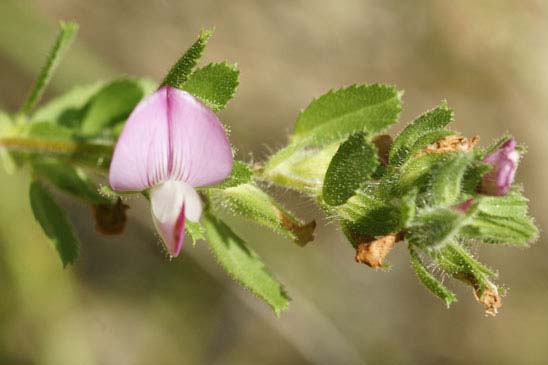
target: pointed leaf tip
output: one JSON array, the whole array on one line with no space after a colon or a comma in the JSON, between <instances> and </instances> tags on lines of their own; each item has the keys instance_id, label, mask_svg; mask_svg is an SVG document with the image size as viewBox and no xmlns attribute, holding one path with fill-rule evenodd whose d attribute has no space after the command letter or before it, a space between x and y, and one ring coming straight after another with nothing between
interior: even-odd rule
<instances>
[{"instance_id":1,"label":"pointed leaf tip","mask_svg":"<svg viewBox=\"0 0 548 365\"><path fill-rule=\"evenodd\" d=\"M184 54L179 59L171 68L161 85L162 86L172 86L180 89L186 81L201 57L207 43L214 32L214 28L209 28L207 29L202 29L198 38Z\"/></svg>"}]
</instances>

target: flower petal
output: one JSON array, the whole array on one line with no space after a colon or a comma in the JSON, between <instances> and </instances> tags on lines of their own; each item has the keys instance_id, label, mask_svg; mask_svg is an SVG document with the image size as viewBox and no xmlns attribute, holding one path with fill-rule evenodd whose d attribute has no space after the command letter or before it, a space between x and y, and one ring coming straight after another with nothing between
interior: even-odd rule
<instances>
[{"instance_id":1,"label":"flower petal","mask_svg":"<svg viewBox=\"0 0 548 365\"><path fill-rule=\"evenodd\" d=\"M193 222L198 222L201 216L202 212L202 202L200 197L196 190L195 190L189 185L183 183L184 189L181 189L184 196L185 215L187 219Z\"/></svg>"},{"instance_id":2,"label":"flower petal","mask_svg":"<svg viewBox=\"0 0 548 365\"><path fill-rule=\"evenodd\" d=\"M484 194L498 196L507 194L514 180L520 156L518 151L515 148L517 144L514 139L510 139L496 150L484 158L483 161L493 166L492 170L490 171L482 177L480 192Z\"/></svg>"},{"instance_id":3,"label":"flower petal","mask_svg":"<svg viewBox=\"0 0 548 365\"><path fill-rule=\"evenodd\" d=\"M189 184L180 181L169 180L158 185L151 190L151 205L154 224L164 243L170 255L174 257L178 256L182 247L184 236L184 222L186 217L192 221L198 221L201 215L202 209L201 201L199 195Z\"/></svg>"},{"instance_id":4,"label":"flower petal","mask_svg":"<svg viewBox=\"0 0 548 365\"><path fill-rule=\"evenodd\" d=\"M140 191L153 186L169 177L169 159L170 153L167 93L167 88L162 88L145 98L138 104L129 117L119 138L114 151L110 167L109 180L111 187L117 191Z\"/></svg>"},{"instance_id":5,"label":"flower petal","mask_svg":"<svg viewBox=\"0 0 548 365\"><path fill-rule=\"evenodd\" d=\"M225 131L221 123L215 114L197 99L188 93L179 89L168 87L167 91L169 108L171 147L171 153L172 159L170 164L171 178L187 182L193 186L203 186L217 183L225 179L230 173L233 163L233 159L231 147Z\"/></svg>"}]
</instances>

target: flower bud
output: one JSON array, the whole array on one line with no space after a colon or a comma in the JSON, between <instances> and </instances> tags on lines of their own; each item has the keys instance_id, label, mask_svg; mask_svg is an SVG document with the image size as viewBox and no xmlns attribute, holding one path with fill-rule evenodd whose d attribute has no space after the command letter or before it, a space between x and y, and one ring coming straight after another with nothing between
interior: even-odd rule
<instances>
[{"instance_id":1,"label":"flower bud","mask_svg":"<svg viewBox=\"0 0 548 365\"><path fill-rule=\"evenodd\" d=\"M517 143L516 143L515 139L510 139L502 145L495 151L488 155L482 161L493 166L491 170L482 177L480 188L480 193L497 196L505 195L509 192L511 184L513 183L519 159L519 153L515 148Z\"/></svg>"},{"instance_id":2,"label":"flower bud","mask_svg":"<svg viewBox=\"0 0 548 365\"><path fill-rule=\"evenodd\" d=\"M455 206L455 208L458 212L463 214L467 212L470 207L474 202L474 200L475 199L471 198Z\"/></svg>"}]
</instances>

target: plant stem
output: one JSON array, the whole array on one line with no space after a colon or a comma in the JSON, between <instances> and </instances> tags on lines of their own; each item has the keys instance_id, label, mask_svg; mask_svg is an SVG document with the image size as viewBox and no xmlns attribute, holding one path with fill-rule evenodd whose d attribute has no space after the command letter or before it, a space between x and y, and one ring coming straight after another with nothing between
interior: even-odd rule
<instances>
[{"instance_id":1,"label":"plant stem","mask_svg":"<svg viewBox=\"0 0 548 365\"><path fill-rule=\"evenodd\" d=\"M109 144L101 144L82 142L71 140L55 140L32 137L2 137L0 140L0 148L5 148L6 150L18 153L28 153L43 156L52 156L63 157L80 162L86 165L90 165L96 168L108 168L113 151L113 146Z\"/></svg>"}]
</instances>

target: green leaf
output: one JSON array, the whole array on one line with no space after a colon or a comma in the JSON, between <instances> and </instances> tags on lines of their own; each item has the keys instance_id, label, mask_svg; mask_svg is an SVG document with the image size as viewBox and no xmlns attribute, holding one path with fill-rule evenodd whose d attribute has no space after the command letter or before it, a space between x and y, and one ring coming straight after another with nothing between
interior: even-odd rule
<instances>
[{"instance_id":1,"label":"green leaf","mask_svg":"<svg viewBox=\"0 0 548 365\"><path fill-rule=\"evenodd\" d=\"M418 254L410 246L409 252L410 252L412 267L413 267L418 278L423 285L435 295L444 301L448 309L451 304L457 300L456 295L446 287L429 272L422 262Z\"/></svg>"},{"instance_id":2,"label":"green leaf","mask_svg":"<svg viewBox=\"0 0 548 365\"><path fill-rule=\"evenodd\" d=\"M398 208L375 197L374 195L362 190L357 190L359 191L344 204L336 208L336 211L343 220L348 230L357 236L364 237L372 237L384 235L399 230L401 223L401 212Z\"/></svg>"},{"instance_id":3,"label":"green leaf","mask_svg":"<svg viewBox=\"0 0 548 365\"><path fill-rule=\"evenodd\" d=\"M409 232L406 236L409 243L422 248L432 250L439 249L452 241L459 232L460 228L464 225L468 216L469 211L471 215L475 208L470 207L466 215L457 212L452 209L446 208L430 208L419 210L413 222L409 227Z\"/></svg>"},{"instance_id":4,"label":"green leaf","mask_svg":"<svg viewBox=\"0 0 548 365\"><path fill-rule=\"evenodd\" d=\"M469 195L475 194L480 183L483 175L488 172L492 169L492 165L487 164L476 160L471 163L468 167L463 177L462 186L462 192Z\"/></svg>"},{"instance_id":5,"label":"green leaf","mask_svg":"<svg viewBox=\"0 0 548 365\"><path fill-rule=\"evenodd\" d=\"M207 43L214 31L214 29L203 29L198 38L193 44L172 67L166 76L161 86L169 85L177 88L181 88L188 78L194 68L201 57Z\"/></svg>"},{"instance_id":6,"label":"green leaf","mask_svg":"<svg viewBox=\"0 0 548 365\"><path fill-rule=\"evenodd\" d=\"M67 127L74 127L80 125L82 119L85 112L85 107L89 101L107 82L102 81L86 85L78 86L59 96L53 99L44 105L38 108L33 115L33 120L43 122L45 121L58 124Z\"/></svg>"},{"instance_id":7,"label":"green leaf","mask_svg":"<svg viewBox=\"0 0 548 365\"><path fill-rule=\"evenodd\" d=\"M43 140L62 140L60 141L73 140L75 132L70 128L44 121L38 121L32 123L26 124L21 128L20 133L22 136L29 137L38 137Z\"/></svg>"},{"instance_id":8,"label":"green leaf","mask_svg":"<svg viewBox=\"0 0 548 365\"><path fill-rule=\"evenodd\" d=\"M189 76L188 80L182 85L182 89L197 97L215 112L222 110L233 97L236 89L239 83L239 72L236 65L232 65L226 63L212 63L202 68L199 68Z\"/></svg>"},{"instance_id":9,"label":"green leaf","mask_svg":"<svg viewBox=\"0 0 548 365\"><path fill-rule=\"evenodd\" d=\"M372 133L378 132L396 122L401 109L401 100L402 92L397 91L394 87L390 86L374 84L375 85L355 85L330 92L312 101L306 109L301 112L296 122L291 141L293 143L305 140L307 144L324 145L345 139L350 135L360 131Z\"/></svg>"},{"instance_id":10,"label":"green leaf","mask_svg":"<svg viewBox=\"0 0 548 365\"><path fill-rule=\"evenodd\" d=\"M494 271L488 268L473 258L469 252L462 246L454 242L448 244L444 249L436 252L434 257L444 271L454 276L457 274L472 273L473 275L478 277L483 276L484 278L491 277L496 277L497 275Z\"/></svg>"},{"instance_id":11,"label":"green leaf","mask_svg":"<svg viewBox=\"0 0 548 365\"><path fill-rule=\"evenodd\" d=\"M147 79L142 78L138 79L121 79L109 81L101 81L91 84L76 87L65 93L53 99L43 106L37 109L33 116L33 121L46 121L67 127L74 128L78 128L81 124L88 111L89 104L97 97L97 94L106 88L111 84L115 84L124 80L129 81L138 85L143 95L148 95L156 89L156 83Z\"/></svg>"},{"instance_id":12,"label":"green leaf","mask_svg":"<svg viewBox=\"0 0 548 365\"><path fill-rule=\"evenodd\" d=\"M503 243L521 246L525 246L539 238L539 232L532 218L527 215L528 208L527 206L528 200L518 190L514 189L508 194L504 196L478 196L477 201L478 212L469 223L462 231L463 237L484 241L490 243Z\"/></svg>"},{"instance_id":13,"label":"green leaf","mask_svg":"<svg viewBox=\"0 0 548 365\"><path fill-rule=\"evenodd\" d=\"M344 203L351 197L364 181L372 175L379 165L377 154L377 150L374 145L367 141L363 133L358 133L349 137L348 140L342 143L331 161L326 173L323 186L323 197L325 202L330 205L339 205Z\"/></svg>"},{"instance_id":14,"label":"green leaf","mask_svg":"<svg viewBox=\"0 0 548 365\"><path fill-rule=\"evenodd\" d=\"M212 203L217 207L227 209L234 214L246 218L271 229L289 239L302 246L314 239L313 233L315 226L314 222L305 224L282 206L272 197L255 185L249 183L223 189L209 189L209 195Z\"/></svg>"},{"instance_id":15,"label":"green leaf","mask_svg":"<svg viewBox=\"0 0 548 365\"><path fill-rule=\"evenodd\" d=\"M87 110L81 124L81 132L85 135L94 135L98 134L106 128L114 126L117 123L126 119L137 104L144 96L144 92L137 80L127 79L118 79L106 85L93 96L88 105Z\"/></svg>"},{"instance_id":16,"label":"green leaf","mask_svg":"<svg viewBox=\"0 0 548 365\"><path fill-rule=\"evenodd\" d=\"M420 116L407 126L398 136L395 140L392 146L389 157L390 164L395 165L399 165L409 158L411 149L420 138L432 132L442 129L453 120L453 112L444 101L440 106Z\"/></svg>"},{"instance_id":17,"label":"green leaf","mask_svg":"<svg viewBox=\"0 0 548 365\"><path fill-rule=\"evenodd\" d=\"M507 195L501 196L480 196L478 208L481 212L494 216L507 217L523 217L527 215L528 209L527 204L529 200L525 197L517 190L512 190Z\"/></svg>"},{"instance_id":18,"label":"green leaf","mask_svg":"<svg viewBox=\"0 0 548 365\"><path fill-rule=\"evenodd\" d=\"M110 204L112 201L100 194L98 188L87 176L84 171L69 164L63 163L53 160L37 160L32 163L35 172L40 176L45 178L59 189L84 200L92 204Z\"/></svg>"},{"instance_id":19,"label":"green leaf","mask_svg":"<svg viewBox=\"0 0 548 365\"><path fill-rule=\"evenodd\" d=\"M290 300L281 284L275 280L267 270L256 253L246 246L245 242L232 231L225 223L207 213L204 220L207 240L218 262L227 272L233 279L249 290L256 296L263 300L273 309L277 316L288 307Z\"/></svg>"},{"instance_id":20,"label":"green leaf","mask_svg":"<svg viewBox=\"0 0 548 365\"><path fill-rule=\"evenodd\" d=\"M427 154L409 160L399 168L390 168L381 181L380 188L383 196L387 198L398 197L412 190L417 189L419 193L425 191L429 186L431 180L431 176L433 172L438 166L442 166L444 161L451 158L451 154L446 153L444 154Z\"/></svg>"},{"instance_id":21,"label":"green leaf","mask_svg":"<svg viewBox=\"0 0 548 365\"><path fill-rule=\"evenodd\" d=\"M21 108L20 114L29 114L38 102L51 78L56 67L75 36L79 26L74 22L60 22L60 28L59 33L46 62L41 71L27 99Z\"/></svg>"},{"instance_id":22,"label":"green leaf","mask_svg":"<svg viewBox=\"0 0 548 365\"><path fill-rule=\"evenodd\" d=\"M531 218L526 216L519 217L506 217L490 215L480 212L473 219L470 224L465 227L461 233L464 237L472 239L481 240L488 243L501 243L520 246L526 246L530 243L538 239L539 234L538 229Z\"/></svg>"},{"instance_id":23,"label":"green leaf","mask_svg":"<svg viewBox=\"0 0 548 365\"><path fill-rule=\"evenodd\" d=\"M251 182L253 174L251 167L247 164L241 161L234 161L234 164L231 173L229 177L219 184L205 188L207 189L214 188L219 189L223 189L236 186L250 182Z\"/></svg>"},{"instance_id":24,"label":"green leaf","mask_svg":"<svg viewBox=\"0 0 548 365\"><path fill-rule=\"evenodd\" d=\"M412 190L401 198L401 223L402 227L407 227L414 219L416 215L416 208L417 210L416 204L417 192L416 190Z\"/></svg>"},{"instance_id":25,"label":"green leaf","mask_svg":"<svg viewBox=\"0 0 548 365\"><path fill-rule=\"evenodd\" d=\"M457 202L462 190L462 181L467 168L471 161L470 155L463 153L455 153L441 165L433 171L431 179L431 185L430 190L432 202L437 205L451 205Z\"/></svg>"},{"instance_id":26,"label":"green leaf","mask_svg":"<svg viewBox=\"0 0 548 365\"><path fill-rule=\"evenodd\" d=\"M30 189L30 200L33 213L35 218L40 224L45 233L54 245L60 256L63 266L74 263L79 253L79 241L65 213L57 204L49 193L39 181L32 181Z\"/></svg>"},{"instance_id":27,"label":"green leaf","mask_svg":"<svg viewBox=\"0 0 548 365\"><path fill-rule=\"evenodd\" d=\"M472 286L477 292L480 298L485 289L491 289L497 291L496 287L489 279L496 277L496 273L491 270L473 258L461 245L454 243L449 243L443 250L436 252L435 259L442 269L454 277Z\"/></svg>"}]
</instances>

